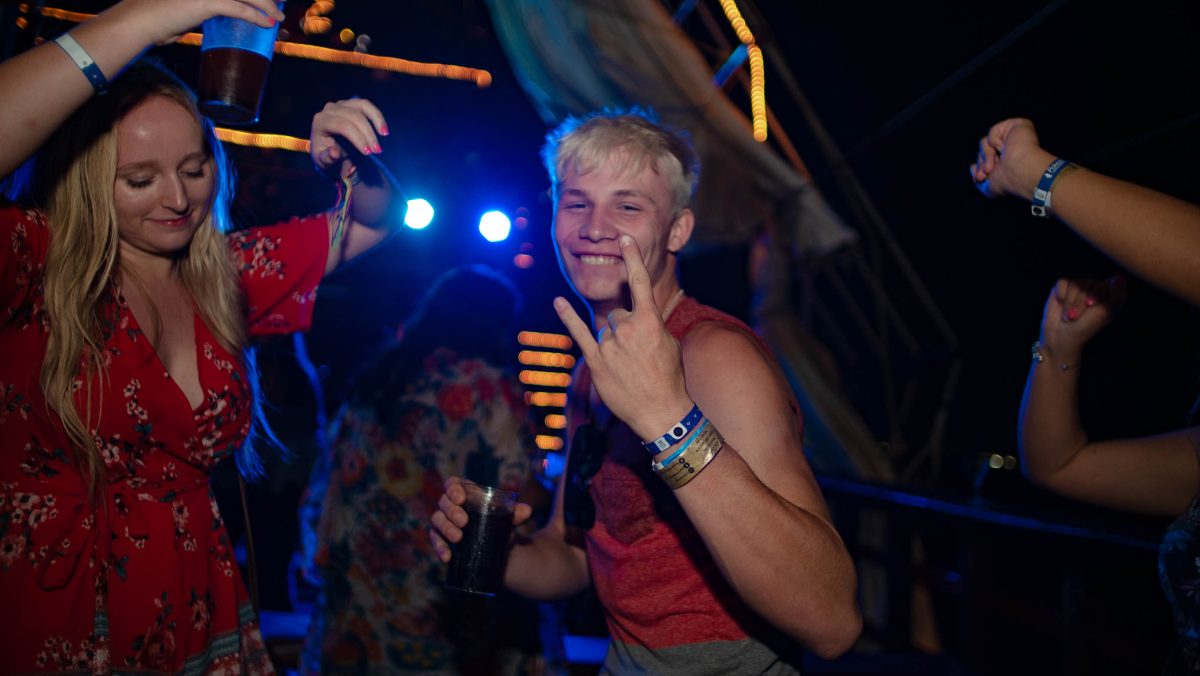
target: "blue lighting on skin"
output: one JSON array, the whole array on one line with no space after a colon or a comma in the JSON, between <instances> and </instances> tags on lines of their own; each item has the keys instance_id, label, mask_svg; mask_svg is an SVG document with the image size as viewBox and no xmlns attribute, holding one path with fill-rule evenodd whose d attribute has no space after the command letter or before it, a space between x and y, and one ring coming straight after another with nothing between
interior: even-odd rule
<instances>
[{"instance_id":1,"label":"blue lighting on skin","mask_svg":"<svg viewBox=\"0 0 1200 676\"><path fill-rule=\"evenodd\" d=\"M486 213L481 218L479 224L479 230L483 237L490 242L499 242L505 240L509 236L511 229L511 222L507 215L499 211L492 210Z\"/></svg>"},{"instance_id":2,"label":"blue lighting on skin","mask_svg":"<svg viewBox=\"0 0 1200 676\"><path fill-rule=\"evenodd\" d=\"M424 229L432 222L435 212L431 204L427 200L420 198L407 201L407 208L404 219L404 224L408 227L415 230Z\"/></svg>"}]
</instances>

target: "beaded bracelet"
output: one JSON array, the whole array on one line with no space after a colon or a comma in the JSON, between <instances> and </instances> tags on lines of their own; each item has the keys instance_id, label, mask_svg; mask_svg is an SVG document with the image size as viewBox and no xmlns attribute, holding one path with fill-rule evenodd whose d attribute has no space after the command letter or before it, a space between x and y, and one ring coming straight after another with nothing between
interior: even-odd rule
<instances>
[{"instance_id":1,"label":"beaded bracelet","mask_svg":"<svg viewBox=\"0 0 1200 676\"><path fill-rule=\"evenodd\" d=\"M713 459L725 444L724 439L714 427L710 425L697 435L695 442L689 445L688 451L658 473L670 489L677 490L695 478Z\"/></svg>"},{"instance_id":2,"label":"beaded bracelet","mask_svg":"<svg viewBox=\"0 0 1200 676\"><path fill-rule=\"evenodd\" d=\"M1042 346L1040 341L1035 341L1032 346L1031 351L1032 360L1037 363L1041 363L1045 361L1046 357L1042 352ZM1059 365L1060 370L1066 371L1079 366L1079 362L1067 363L1069 362L1061 362Z\"/></svg>"}]
</instances>

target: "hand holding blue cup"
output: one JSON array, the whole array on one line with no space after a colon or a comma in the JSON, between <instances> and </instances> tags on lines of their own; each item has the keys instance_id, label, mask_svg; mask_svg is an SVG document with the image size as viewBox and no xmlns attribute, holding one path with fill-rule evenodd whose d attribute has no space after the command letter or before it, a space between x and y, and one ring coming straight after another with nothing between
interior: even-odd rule
<instances>
[{"instance_id":1,"label":"hand holding blue cup","mask_svg":"<svg viewBox=\"0 0 1200 676\"><path fill-rule=\"evenodd\" d=\"M240 19L220 16L206 20L202 25L201 68L198 91L201 109L217 123L238 126L254 124L258 121L268 72L279 27L278 23L267 29ZM281 0L278 4L281 12L285 3Z\"/></svg>"}]
</instances>

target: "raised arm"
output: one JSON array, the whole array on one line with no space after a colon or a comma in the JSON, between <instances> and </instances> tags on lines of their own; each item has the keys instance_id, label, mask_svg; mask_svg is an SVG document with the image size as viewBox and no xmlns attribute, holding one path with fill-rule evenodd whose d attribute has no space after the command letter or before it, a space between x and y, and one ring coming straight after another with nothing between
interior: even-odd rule
<instances>
[{"instance_id":1,"label":"raised arm","mask_svg":"<svg viewBox=\"0 0 1200 676\"><path fill-rule=\"evenodd\" d=\"M1054 184L1050 211L1081 236L1133 273L1193 304L1200 305L1200 207L1153 190L1081 168L1064 175ZM1026 119L1016 118L998 122L980 142L977 160L970 168L973 180L984 194L990 196L1012 195L1030 201L1041 176L1056 157L1040 146L1033 123Z\"/></svg>"},{"instance_id":2,"label":"raised arm","mask_svg":"<svg viewBox=\"0 0 1200 676\"><path fill-rule=\"evenodd\" d=\"M556 309L588 360L597 391L607 406L643 439L654 439L670 428L696 403L725 440L725 445L699 475L674 493L727 580L751 609L822 657L833 657L850 648L862 628L855 598L856 581L852 561L829 520L827 509L802 452L798 422L790 406L785 382L750 338L738 330L712 324L695 329L681 348L664 328L636 242L623 235L621 246L633 299L633 311L614 311L600 344L591 338L588 328L563 299L556 300ZM659 459L670 454L674 447L660 454Z\"/></svg>"},{"instance_id":3,"label":"raised arm","mask_svg":"<svg viewBox=\"0 0 1200 676\"><path fill-rule=\"evenodd\" d=\"M388 134L386 121L381 111L369 101L356 98L329 103L313 117L310 153L319 172L336 180L345 177L352 183L350 189L349 218L343 233L337 233L338 221L336 211L330 213L330 238L341 236L337 246L331 247L326 269L327 274L346 262L374 247L390 234L403 215L403 205L395 204L402 196L378 158L382 150L379 138Z\"/></svg>"},{"instance_id":4,"label":"raised arm","mask_svg":"<svg viewBox=\"0 0 1200 676\"><path fill-rule=\"evenodd\" d=\"M1197 441L1200 437L1200 428L1183 429L1160 436L1090 442L1080 420L1077 393L1083 346L1109 322L1124 293L1120 280L1105 282L1058 280L1046 303L1037 353L1031 367L1020 412L1019 435L1023 472L1034 482L1059 494L1110 508L1171 517L1183 513L1200 486L1200 464L1197 460Z\"/></svg>"},{"instance_id":5,"label":"raised arm","mask_svg":"<svg viewBox=\"0 0 1200 676\"><path fill-rule=\"evenodd\" d=\"M95 93L92 85L72 58L56 43L49 41L0 63L0 176L7 176L33 154L70 115ZM271 0L125 0L71 30L69 34L95 63L107 80L113 80L127 65L151 45L169 43L212 16L223 15L241 18L266 26L284 18Z\"/></svg>"}]
</instances>

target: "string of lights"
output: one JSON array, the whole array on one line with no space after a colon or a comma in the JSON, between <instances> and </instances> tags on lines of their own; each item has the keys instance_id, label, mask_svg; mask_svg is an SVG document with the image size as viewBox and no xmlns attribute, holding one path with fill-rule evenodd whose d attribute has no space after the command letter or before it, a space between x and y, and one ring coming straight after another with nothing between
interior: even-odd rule
<instances>
[{"instance_id":1,"label":"string of lights","mask_svg":"<svg viewBox=\"0 0 1200 676\"><path fill-rule=\"evenodd\" d=\"M224 142L237 145L254 147L266 149L281 149L295 152L308 153L310 148L310 140L279 134L256 133L217 127L216 136Z\"/></svg>"},{"instance_id":2,"label":"string of lights","mask_svg":"<svg viewBox=\"0 0 1200 676\"><path fill-rule=\"evenodd\" d=\"M565 352L573 347L573 342L567 335L529 331L519 331L517 339L519 344L527 347L543 349L522 349L517 356L521 364L548 368L571 369L575 364L575 358ZM566 429L567 423L566 417L560 412L566 406L567 396L565 392L549 392L542 390L527 390L524 396L526 404L537 407L559 409L543 416L543 425L548 430L561 432L558 434L540 434L535 437L535 442L539 449L550 452L561 450L564 445L561 431ZM519 381L529 387L568 388L572 380L569 373L527 369L519 372Z\"/></svg>"},{"instance_id":3,"label":"string of lights","mask_svg":"<svg viewBox=\"0 0 1200 676\"><path fill-rule=\"evenodd\" d=\"M721 0L720 5L738 38L748 49L751 79L750 96L753 136L757 142L765 142L768 135L768 126L765 93L765 74L762 50L756 43L753 35L736 4L735 0Z\"/></svg>"},{"instance_id":4,"label":"string of lights","mask_svg":"<svg viewBox=\"0 0 1200 676\"><path fill-rule=\"evenodd\" d=\"M431 77L474 82L477 87L484 88L490 86L493 80L491 73L486 70L447 64L419 62L395 57L388 57L285 41L276 41L274 48L275 53L290 57L314 60L323 62L357 66L376 70L401 73L414 76ZM95 15L68 11L50 7L39 8L42 16L77 23L88 19ZM187 33L180 38L179 43L192 46L200 46L202 38L201 33ZM28 4L21 4L22 12L28 12Z\"/></svg>"}]
</instances>

